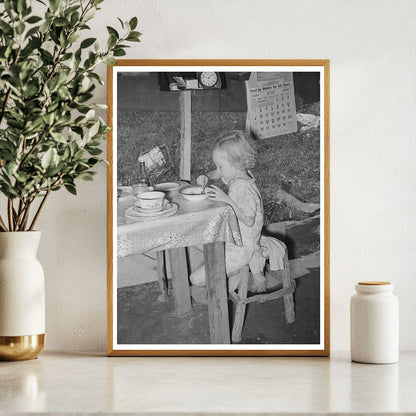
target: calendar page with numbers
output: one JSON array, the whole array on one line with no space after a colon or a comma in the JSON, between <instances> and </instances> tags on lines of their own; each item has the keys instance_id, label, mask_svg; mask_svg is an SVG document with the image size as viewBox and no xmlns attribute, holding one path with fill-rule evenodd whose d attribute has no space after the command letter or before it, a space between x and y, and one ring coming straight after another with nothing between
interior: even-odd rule
<instances>
[{"instance_id":1,"label":"calendar page with numbers","mask_svg":"<svg viewBox=\"0 0 416 416\"><path fill-rule=\"evenodd\" d=\"M297 128L296 110L294 89L293 76L293 72L252 72L248 81L246 81L247 103L247 122L246 128L254 134L257 138L262 139L295 132Z\"/></svg>"}]
</instances>

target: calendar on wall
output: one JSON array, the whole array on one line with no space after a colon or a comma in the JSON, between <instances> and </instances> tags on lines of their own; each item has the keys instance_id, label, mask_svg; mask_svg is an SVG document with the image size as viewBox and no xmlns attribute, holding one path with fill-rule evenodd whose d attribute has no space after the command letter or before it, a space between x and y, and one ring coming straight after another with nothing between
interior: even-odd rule
<instances>
[{"instance_id":1,"label":"calendar on wall","mask_svg":"<svg viewBox=\"0 0 416 416\"><path fill-rule=\"evenodd\" d=\"M257 138L262 139L285 134L296 132L297 128L296 110L294 89L293 76L293 72L252 72L248 81L246 81L247 103L247 114L246 129L254 134Z\"/></svg>"}]
</instances>

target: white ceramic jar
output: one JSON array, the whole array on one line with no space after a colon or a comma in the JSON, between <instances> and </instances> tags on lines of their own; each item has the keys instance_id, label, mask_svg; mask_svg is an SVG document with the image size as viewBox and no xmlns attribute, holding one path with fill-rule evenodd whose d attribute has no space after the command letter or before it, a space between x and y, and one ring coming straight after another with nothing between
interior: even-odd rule
<instances>
[{"instance_id":1,"label":"white ceramic jar","mask_svg":"<svg viewBox=\"0 0 416 416\"><path fill-rule=\"evenodd\" d=\"M398 362L399 356L399 307L397 297L392 293L394 288L390 282L384 282L371 281L367 282L359 282L355 287L357 293L351 297L350 311L351 339L351 360L364 363L385 364Z\"/></svg>"}]
</instances>

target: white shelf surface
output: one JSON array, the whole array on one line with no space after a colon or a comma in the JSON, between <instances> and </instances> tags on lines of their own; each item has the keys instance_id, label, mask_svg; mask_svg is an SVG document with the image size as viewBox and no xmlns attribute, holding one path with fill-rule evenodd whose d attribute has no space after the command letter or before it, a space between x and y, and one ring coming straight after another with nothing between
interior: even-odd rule
<instances>
[{"instance_id":1,"label":"white shelf surface","mask_svg":"<svg viewBox=\"0 0 416 416\"><path fill-rule=\"evenodd\" d=\"M101 353L44 352L38 359L24 362L0 362L0 414L10 415L27 412L57 414L109 414L124 413L169 415L173 414L188 415L215 415L222 414L267 415L308 414L341 415L396 414L416 414L416 351L402 351L398 364L374 365L351 363L349 352L333 352L330 358L300 357L106 357Z\"/></svg>"}]
</instances>

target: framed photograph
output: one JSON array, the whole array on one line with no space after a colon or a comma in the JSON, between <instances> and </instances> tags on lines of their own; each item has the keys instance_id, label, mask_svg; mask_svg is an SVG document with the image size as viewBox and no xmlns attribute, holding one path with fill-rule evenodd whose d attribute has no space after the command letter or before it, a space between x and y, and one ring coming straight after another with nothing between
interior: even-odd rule
<instances>
[{"instance_id":1,"label":"framed photograph","mask_svg":"<svg viewBox=\"0 0 416 416\"><path fill-rule=\"evenodd\" d=\"M107 355L113 356L328 356L330 343L329 246L329 60L120 60L116 65L108 67L108 105L107 122L111 129L108 136L108 324Z\"/></svg>"}]
</instances>

